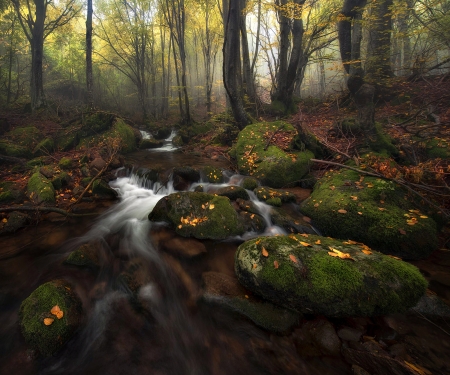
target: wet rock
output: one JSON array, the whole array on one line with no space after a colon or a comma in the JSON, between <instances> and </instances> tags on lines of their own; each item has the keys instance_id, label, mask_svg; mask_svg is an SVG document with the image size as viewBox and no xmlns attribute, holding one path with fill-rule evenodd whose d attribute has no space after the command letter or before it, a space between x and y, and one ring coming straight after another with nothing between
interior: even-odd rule
<instances>
[{"instance_id":1,"label":"wet rock","mask_svg":"<svg viewBox=\"0 0 450 375\"><path fill-rule=\"evenodd\" d=\"M195 187L194 192L204 192L204 188L203 185L199 185Z\"/></svg>"},{"instance_id":2,"label":"wet rock","mask_svg":"<svg viewBox=\"0 0 450 375\"><path fill-rule=\"evenodd\" d=\"M65 264L83 267L94 270L98 270L100 268L99 259L100 243L88 243L80 246L75 250L69 254L68 258L64 262Z\"/></svg>"},{"instance_id":3,"label":"wet rock","mask_svg":"<svg viewBox=\"0 0 450 375\"><path fill-rule=\"evenodd\" d=\"M271 199L278 198L281 202L282 203L296 202L296 198L294 194L288 191L275 189L270 188L262 186L255 189L254 191L259 200L268 202Z\"/></svg>"},{"instance_id":4,"label":"wet rock","mask_svg":"<svg viewBox=\"0 0 450 375\"><path fill-rule=\"evenodd\" d=\"M250 177L246 177L245 179L244 177L242 184L243 188L249 190L253 191L255 189L259 186L259 183L257 179Z\"/></svg>"},{"instance_id":5,"label":"wet rock","mask_svg":"<svg viewBox=\"0 0 450 375\"><path fill-rule=\"evenodd\" d=\"M64 169L69 170L72 168L73 164L73 163L72 159L67 157L62 157L64 158L61 158L58 164L61 169Z\"/></svg>"},{"instance_id":6,"label":"wet rock","mask_svg":"<svg viewBox=\"0 0 450 375\"><path fill-rule=\"evenodd\" d=\"M418 304L409 310L413 313L417 313L422 315L430 319L450 319L450 307L438 297L438 296L427 291L418 302Z\"/></svg>"},{"instance_id":7,"label":"wet rock","mask_svg":"<svg viewBox=\"0 0 450 375\"><path fill-rule=\"evenodd\" d=\"M111 188L105 181L101 180L97 180L93 182L92 187L92 194L96 197L100 199L116 199L118 195L117 191Z\"/></svg>"},{"instance_id":8,"label":"wet rock","mask_svg":"<svg viewBox=\"0 0 450 375\"><path fill-rule=\"evenodd\" d=\"M205 177L206 181L212 183L222 183L223 181L223 173L221 169L216 167L209 166L205 166L202 171L202 173Z\"/></svg>"},{"instance_id":9,"label":"wet rock","mask_svg":"<svg viewBox=\"0 0 450 375\"><path fill-rule=\"evenodd\" d=\"M355 375L371 375L370 373L365 370L361 367L353 364L352 367L352 373Z\"/></svg>"},{"instance_id":10,"label":"wet rock","mask_svg":"<svg viewBox=\"0 0 450 375\"><path fill-rule=\"evenodd\" d=\"M67 341L71 338L79 326L81 321L82 305L80 300L74 291L72 285L64 280L55 280L46 283L40 286L23 301L20 307L19 320L22 333L28 346L38 351L44 356L50 356L62 348ZM50 312L54 306L58 306L63 315L58 317ZM48 325L44 323L44 319L50 319L45 321Z\"/></svg>"},{"instance_id":11,"label":"wet rock","mask_svg":"<svg viewBox=\"0 0 450 375\"><path fill-rule=\"evenodd\" d=\"M176 256L188 258L195 257L202 254L206 253L206 249L205 245L201 242L195 239L191 238L184 238L174 237L163 243L163 249Z\"/></svg>"},{"instance_id":12,"label":"wet rock","mask_svg":"<svg viewBox=\"0 0 450 375\"><path fill-rule=\"evenodd\" d=\"M0 182L0 204L3 203L20 203L24 200L25 196L25 195L22 188L18 185L10 182Z\"/></svg>"},{"instance_id":13,"label":"wet rock","mask_svg":"<svg viewBox=\"0 0 450 375\"><path fill-rule=\"evenodd\" d=\"M51 138L46 138L37 144L33 151L33 155L37 156L48 155L53 152L55 148L55 144L53 139Z\"/></svg>"},{"instance_id":14,"label":"wet rock","mask_svg":"<svg viewBox=\"0 0 450 375\"><path fill-rule=\"evenodd\" d=\"M245 211L240 211L239 213L239 217L243 226L244 227L246 232L251 231L259 233L263 232L266 228L267 227L266 223L264 219L261 215L257 214L255 214Z\"/></svg>"},{"instance_id":15,"label":"wet rock","mask_svg":"<svg viewBox=\"0 0 450 375\"><path fill-rule=\"evenodd\" d=\"M289 233L300 233L315 234L316 232L308 222L303 219L303 215L299 214L298 216L294 217L289 214L288 211L281 208L275 208L275 207L271 209L270 215L272 223L284 229Z\"/></svg>"},{"instance_id":16,"label":"wet rock","mask_svg":"<svg viewBox=\"0 0 450 375\"><path fill-rule=\"evenodd\" d=\"M276 306L269 302L248 295L248 291L243 288L235 278L221 273L213 272L206 272L202 274L204 286L204 292L201 298L202 301L213 306L219 306L225 309L238 313L247 317L257 325L271 332L281 333L289 330L299 321L300 315L293 311Z\"/></svg>"},{"instance_id":17,"label":"wet rock","mask_svg":"<svg viewBox=\"0 0 450 375\"><path fill-rule=\"evenodd\" d=\"M137 296L138 290L143 286L155 282L154 274L151 270L150 266L147 260L140 257L136 257L129 261L126 266L124 271L118 276L117 281L117 287L127 293L131 293L133 296Z\"/></svg>"},{"instance_id":18,"label":"wet rock","mask_svg":"<svg viewBox=\"0 0 450 375\"><path fill-rule=\"evenodd\" d=\"M49 203L51 204L55 202L55 191L53 186L50 180L43 176L40 172L35 172L30 178L27 185L27 189L28 195L33 202L40 203Z\"/></svg>"},{"instance_id":19,"label":"wet rock","mask_svg":"<svg viewBox=\"0 0 450 375\"><path fill-rule=\"evenodd\" d=\"M139 148L142 149L150 149L159 148L163 146L164 145L164 141L151 138L149 139L142 139L139 145Z\"/></svg>"},{"instance_id":20,"label":"wet rock","mask_svg":"<svg viewBox=\"0 0 450 375\"><path fill-rule=\"evenodd\" d=\"M183 191L188 190L190 186L193 182L198 182L200 179L200 175L199 171L193 168L189 167L177 167L173 169L173 185L176 190Z\"/></svg>"},{"instance_id":21,"label":"wet rock","mask_svg":"<svg viewBox=\"0 0 450 375\"><path fill-rule=\"evenodd\" d=\"M249 200L249 196L246 190L243 188L239 186L226 186L228 187L223 187L217 190L217 195L228 197L230 200L234 200L239 199Z\"/></svg>"},{"instance_id":22,"label":"wet rock","mask_svg":"<svg viewBox=\"0 0 450 375\"><path fill-rule=\"evenodd\" d=\"M310 197L304 201L301 208L302 212L312 219L315 227L324 235L344 239L350 239L362 242L379 251L405 259L420 259L426 257L437 248L437 227L434 220L421 213L405 199L405 192L398 186L392 182L366 176L361 176L356 172L349 170L327 173L316 185Z\"/></svg>"},{"instance_id":23,"label":"wet rock","mask_svg":"<svg viewBox=\"0 0 450 375\"><path fill-rule=\"evenodd\" d=\"M100 157L96 157L91 161L89 165L90 169L94 170L97 172L101 170L106 166L106 162Z\"/></svg>"},{"instance_id":24,"label":"wet rock","mask_svg":"<svg viewBox=\"0 0 450 375\"><path fill-rule=\"evenodd\" d=\"M166 222L175 228L176 233L184 237L194 237L200 239L222 239L243 234L244 229L234 208L232 207L228 198L204 193L190 192L179 192L167 196L163 198L157 203L152 211L148 216L150 221L159 222Z\"/></svg>"},{"instance_id":25,"label":"wet rock","mask_svg":"<svg viewBox=\"0 0 450 375\"><path fill-rule=\"evenodd\" d=\"M300 152L292 151L289 154L274 144L268 144L267 133L271 138L273 134L282 135L287 140L293 140L297 133L293 126L287 123L280 121L270 123L260 123L252 124L244 128L239 134L234 153L238 165L239 173L246 175L251 175L260 180L262 184L272 187L277 188L297 183L309 170L310 160L314 155L309 151Z\"/></svg>"},{"instance_id":26,"label":"wet rock","mask_svg":"<svg viewBox=\"0 0 450 375\"><path fill-rule=\"evenodd\" d=\"M305 313L319 314L332 317L361 316L374 316L397 312L402 312L415 305L425 291L427 283L416 267L374 251L367 254L361 250L369 251L361 245L313 235L291 235L289 236L265 237L248 241L238 247L235 257L235 272L240 282L247 288L256 294L279 305ZM330 253L343 256L331 256Z\"/></svg>"},{"instance_id":27,"label":"wet rock","mask_svg":"<svg viewBox=\"0 0 450 375\"><path fill-rule=\"evenodd\" d=\"M0 229L0 233L2 234L13 233L20 229L28 224L30 217L22 212L14 211L9 214L9 215L6 223L1 223Z\"/></svg>"},{"instance_id":28,"label":"wet rock","mask_svg":"<svg viewBox=\"0 0 450 375\"><path fill-rule=\"evenodd\" d=\"M354 341L358 342L361 338L364 333L364 331L349 327L342 327L337 331L337 335L343 340L348 341Z\"/></svg>"},{"instance_id":29,"label":"wet rock","mask_svg":"<svg viewBox=\"0 0 450 375\"><path fill-rule=\"evenodd\" d=\"M53 168L50 166L42 166L39 170L40 173L47 178L50 179L54 176L55 172Z\"/></svg>"}]
</instances>

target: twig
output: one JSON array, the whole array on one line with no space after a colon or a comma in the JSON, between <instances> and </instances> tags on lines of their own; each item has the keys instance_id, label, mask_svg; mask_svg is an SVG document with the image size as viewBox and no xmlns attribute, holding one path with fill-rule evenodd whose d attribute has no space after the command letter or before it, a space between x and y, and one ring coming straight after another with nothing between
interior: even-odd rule
<instances>
[{"instance_id":1,"label":"twig","mask_svg":"<svg viewBox=\"0 0 450 375\"><path fill-rule=\"evenodd\" d=\"M4 207L0 208L0 212L24 211L33 212L53 212L69 217L76 217L89 216L96 215L95 213L79 214L74 214L62 209L54 207L41 207L21 206L14 206L10 207Z\"/></svg>"},{"instance_id":2,"label":"twig","mask_svg":"<svg viewBox=\"0 0 450 375\"><path fill-rule=\"evenodd\" d=\"M444 329L429 319L424 316L424 315L419 312L414 310L415 314L416 313L422 318L432 324L436 327L443 331L446 334L450 336L450 333L448 332Z\"/></svg>"}]
</instances>

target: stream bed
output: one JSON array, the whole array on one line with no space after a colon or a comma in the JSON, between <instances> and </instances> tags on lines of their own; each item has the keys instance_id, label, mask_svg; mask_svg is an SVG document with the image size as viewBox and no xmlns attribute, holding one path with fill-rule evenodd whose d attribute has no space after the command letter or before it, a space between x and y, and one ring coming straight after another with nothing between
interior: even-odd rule
<instances>
[{"instance_id":1,"label":"stream bed","mask_svg":"<svg viewBox=\"0 0 450 375\"><path fill-rule=\"evenodd\" d=\"M0 261L0 374L106 374L217 375L234 374L352 374L355 368L339 353L340 347L334 349L327 342L331 336L322 330L324 317L305 317L294 330L283 335L269 333L241 315L201 302L203 273L212 271L234 277L234 254L243 237L225 241L203 241L208 252L193 258L178 257L163 250L164 243L176 235L168 227L152 225L146 217L160 198L174 191L172 187L151 186L130 171L110 184L118 190L120 199L114 204L103 203L102 215L94 220L85 218L56 222L43 222L14 235L1 237ZM83 324L74 337L53 357L42 359L26 348L18 323L18 313L21 302L43 282L63 278L73 285L83 304ZM365 341L383 342L388 353L399 361L409 360L436 374L446 374L450 368L450 326L437 325L419 316L398 314L393 316L359 320L339 319L329 320L336 329L353 324L363 326ZM131 154L126 162L144 168L167 169L184 164L195 167L211 165L226 169L229 162L225 159L216 161L182 153L144 150ZM450 259L448 252L436 252L429 260L415 263L431 281L430 288L449 301ZM96 241L101 248L100 269L96 272L62 264L69 253L83 243ZM121 276L132 264L146 271L137 275L143 285L138 294L139 304L132 298L132 292L121 280ZM390 370L381 359L379 374L390 374ZM270 227L270 234L283 233L281 228ZM239 183L239 177L230 172L227 178Z\"/></svg>"}]
</instances>

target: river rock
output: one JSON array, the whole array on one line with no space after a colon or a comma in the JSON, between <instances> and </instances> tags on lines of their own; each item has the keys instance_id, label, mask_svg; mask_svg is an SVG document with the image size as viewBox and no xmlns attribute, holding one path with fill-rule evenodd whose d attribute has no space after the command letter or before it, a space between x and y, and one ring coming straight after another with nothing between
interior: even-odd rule
<instances>
[{"instance_id":1,"label":"river rock","mask_svg":"<svg viewBox=\"0 0 450 375\"><path fill-rule=\"evenodd\" d=\"M310 321L306 321L300 329L296 329L294 333L294 338L296 346L300 356L304 357L307 356L318 356L322 355L339 356L341 347L341 343L332 324L327 319L320 317Z\"/></svg>"},{"instance_id":2,"label":"river rock","mask_svg":"<svg viewBox=\"0 0 450 375\"><path fill-rule=\"evenodd\" d=\"M202 274L204 286L204 292L200 300L214 306L218 306L245 316L258 326L263 328L271 332L280 333L287 331L297 324L300 318L299 314L291 310L280 307L273 304L250 295L239 283L236 278L217 272L206 272Z\"/></svg>"},{"instance_id":3,"label":"river rock","mask_svg":"<svg viewBox=\"0 0 450 375\"><path fill-rule=\"evenodd\" d=\"M450 319L450 307L442 300L438 296L427 291L413 308L411 308L411 312L417 314L423 315L429 319L443 319L445 320Z\"/></svg>"},{"instance_id":4,"label":"river rock","mask_svg":"<svg viewBox=\"0 0 450 375\"><path fill-rule=\"evenodd\" d=\"M303 219L303 215L299 215L295 217L291 216L289 212L281 207L279 208L273 207L270 212L270 216L272 223L280 227L281 227L289 233L301 233L314 234L316 233L311 224Z\"/></svg>"},{"instance_id":5,"label":"river rock","mask_svg":"<svg viewBox=\"0 0 450 375\"><path fill-rule=\"evenodd\" d=\"M205 166L202 171L202 174L207 182L214 183L222 183L223 181L223 173L221 169L216 167L210 166Z\"/></svg>"},{"instance_id":6,"label":"river rock","mask_svg":"<svg viewBox=\"0 0 450 375\"><path fill-rule=\"evenodd\" d=\"M313 224L324 235L344 239L350 239L362 242L381 252L406 259L419 259L427 257L437 248L437 226L433 219L429 218L411 205L405 198L405 192L393 182L366 176L360 176L357 172L349 170L343 170L336 172L329 172L317 183L310 197L304 201L301 207L302 212L313 220Z\"/></svg>"},{"instance_id":7,"label":"river rock","mask_svg":"<svg viewBox=\"0 0 450 375\"><path fill-rule=\"evenodd\" d=\"M30 178L27 185L27 189L28 195L33 202L38 203L47 203L51 204L55 202L55 191L53 186L50 180L45 177L39 172L35 172Z\"/></svg>"},{"instance_id":8,"label":"river rock","mask_svg":"<svg viewBox=\"0 0 450 375\"><path fill-rule=\"evenodd\" d=\"M2 221L0 224L0 234L7 233L13 233L23 227L29 222L30 218L27 214L21 212L15 211L14 211L9 214L6 224Z\"/></svg>"},{"instance_id":9,"label":"river rock","mask_svg":"<svg viewBox=\"0 0 450 375\"><path fill-rule=\"evenodd\" d=\"M238 186L227 186L221 188L217 190L216 194L222 196L228 197L230 200L234 200L239 199L249 200L249 195L247 191L242 187Z\"/></svg>"},{"instance_id":10,"label":"river rock","mask_svg":"<svg viewBox=\"0 0 450 375\"><path fill-rule=\"evenodd\" d=\"M75 293L72 286L64 280L53 280L40 286L34 291L22 303L20 307L19 320L22 333L28 346L36 350L44 356L50 356L59 350L69 340L80 325L82 309L81 301ZM58 306L63 315L58 317L50 312L54 306Z\"/></svg>"},{"instance_id":11,"label":"river rock","mask_svg":"<svg viewBox=\"0 0 450 375\"><path fill-rule=\"evenodd\" d=\"M117 191L110 187L105 181L101 180L95 180L92 185L92 194L98 198L101 199L116 199L118 195Z\"/></svg>"},{"instance_id":12,"label":"river rock","mask_svg":"<svg viewBox=\"0 0 450 375\"><path fill-rule=\"evenodd\" d=\"M206 247L201 241L191 238L185 238L175 237L163 242L163 249L176 256L187 258L191 258L206 253Z\"/></svg>"},{"instance_id":13,"label":"river rock","mask_svg":"<svg viewBox=\"0 0 450 375\"><path fill-rule=\"evenodd\" d=\"M165 222L173 226L178 234L184 237L194 237L200 239L209 239L220 240L225 239L231 236L236 236L244 233L244 228L241 223L236 212L232 206L228 198L199 192L179 192L167 196L158 201L154 208L148 217L150 221L157 222Z\"/></svg>"},{"instance_id":14,"label":"river rock","mask_svg":"<svg viewBox=\"0 0 450 375\"><path fill-rule=\"evenodd\" d=\"M282 202L280 203L288 203L292 202L295 203L296 201L296 196L292 193L288 191L282 190L274 189L267 187L262 186L255 189L254 192L258 198L258 199L262 201L266 201L266 202L272 199L277 198Z\"/></svg>"},{"instance_id":15,"label":"river rock","mask_svg":"<svg viewBox=\"0 0 450 375\"><path fill-rule=\"evenodd\" d=\"M317 314L332 317L359 316L374 316L405 311L416 304L425 292L427 283L417 268L407 263L370 250L366 246L348 241L343 241L312 235L302 235L264 237L248 241L239 246L235 256L235 272L240 282L247 288L256 294L279 305L304 313Z\"/></svg>"},{"instance_id":16,"label":"river rock","mask_svg":"<svg viewBox=\"0 0 450 375\"><path fill-rule=\"evenodd\" d=\"M100 244L98 243L87 243L81 245L75 250L69 254L68 258L63 262L66 264L96 270L100 268L99 258Z\"/></svg>"},{"instance_id":17,"label":"river rock","mask_svg":"<svg viewBox=\"0 0 450 375\"><path fill-rule=\"evenodd\" d=\"M139 148L142 149L150 149L159 148L163 146L164 142L163 140L157 140L153 138L149 138L151 139L142 139L139 145Z\"/></svg>"},{"instance_id":18,"label":"river rock","mask_svg":"<svg viewBox=\"0 0 450 375\"><path fill-rule=\"evenodd\" d=\"M291 151L288 153L271 142L274 133L279 145L285 149L290 147L297 133L294 127L290 124L280 121L270 123L265 122L248 125L240 132L238 138L234 151L234 156L237 161L239 172L245 175L250 175L260 180L262 184L272 187L277 188L297 183L309 171L310 159L315 156L309 151Z\"/></svg>"}]
</instances>

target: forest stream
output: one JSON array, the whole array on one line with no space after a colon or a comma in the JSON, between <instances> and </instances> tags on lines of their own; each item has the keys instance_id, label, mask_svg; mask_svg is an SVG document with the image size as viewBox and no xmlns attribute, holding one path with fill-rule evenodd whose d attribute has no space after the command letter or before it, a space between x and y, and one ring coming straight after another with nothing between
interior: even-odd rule
<instances>
[{"instance_id":1,"label":"forest stream","mask_svg":"<svg viewBox=\"0 0 450 375\"><path fill-rule=\"evenodd\" d=\"M104 212L97 219L79 218L56 222L43 222L20 233L3 237L0 252L0 321L0 373L21 375L34 374L159 374L163 375L288 374L351 374L362 368L340 353L348 345L353 348L350 340L338 339L334 330L350 327L355 331L361 328L361 341L382 345L382 349L402 363L407 359L420 366L399 369L380 354L376 366L381 374L427 374L446 374L450 367L450 326L434 323L417 314L399 314L376 318L326 319L322 317L305 316L294 329L284 334L273 334L259 327L242 315L204 302L201 298L203 285L202 274L211 271L234 277L234 255L238 246L247 238L264 235L284 234L284 230L270 224L264 233L250 233L223 241L203 240L207 252L191 258L178 257L166 251L165 243L175 236L174 230L150 222L147 217L159 200L174 191L171 181L165 186L147 181L132 170L122 170L118 178L109 184L119 192L119 202L98 207ZM20 304L37 287L47 281L62 278L71 283L83 304L83 323L72 339L55 355L44 359L38 358L27 348L20 332L18 315ZM128 155L127 162L141 168L160 168L167 170L175 166L199 166L212 164L210 160L165 148L161 150L141 150ZM450 252L437 251L427 260L413 262L431 282L429 288L443 298L450 301ZM100 249L98 272L62 264L69 253L85 242L97 242ZM146 271L138 276L144 282L138 293L138 304L120 275L133 262ZM225 184L239 185L242 177L227 171ZM267 205L258 201L254 195L250 197L258 206L263 216ZM229 163L225 159L213 162L216 167L227 169ZM217 188L218 184L202 183L204 190ZM199 184L191 184L191 191ZM373 349L371 358L377 358ZM188 248L190 239L185 239Z\"/></svg>"}]
</instances>

